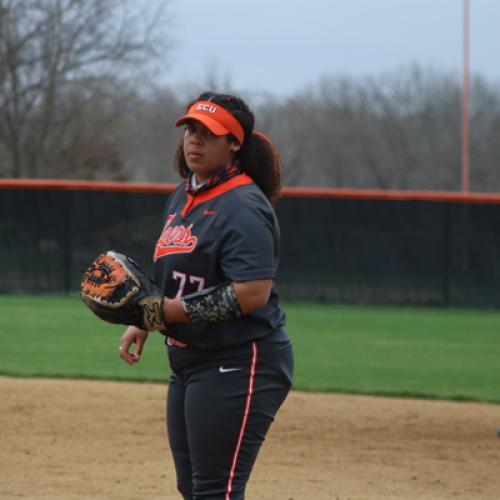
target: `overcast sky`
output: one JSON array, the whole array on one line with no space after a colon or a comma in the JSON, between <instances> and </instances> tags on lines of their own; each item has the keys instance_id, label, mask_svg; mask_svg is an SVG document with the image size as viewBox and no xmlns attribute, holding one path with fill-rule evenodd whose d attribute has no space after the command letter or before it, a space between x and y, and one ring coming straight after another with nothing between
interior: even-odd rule
<instances>
[{"instance_id":1,"label":"overcast sky","mask_svg":"<svg viewBox=\"0 0 500 500\"><path fill-rule=\"evenodd\" d=\"M404 68L413 62L461 74L462 66L462 42L463 0L171 0L171 11L174 15L174 34L176 44L166 82L175 83L205 78L210 67L216 67L222 79L229 77L234 89L272 92L279 95L287 95L316 82L324 75L345 75L356 76L375 75ZM500 0L470 0L470 70L500 83Z\"/></svg>"}]
</instances>

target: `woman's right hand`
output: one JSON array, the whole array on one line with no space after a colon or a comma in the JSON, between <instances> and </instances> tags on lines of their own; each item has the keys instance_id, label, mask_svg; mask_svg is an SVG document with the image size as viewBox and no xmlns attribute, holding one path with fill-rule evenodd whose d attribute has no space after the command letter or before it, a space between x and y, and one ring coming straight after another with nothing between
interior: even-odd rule
<instances>
[{"instance_id":1,"label":"woman's right hand","mask_svg":"<svg viewBox=\"0 0 500 500\"><path fill-rule=\"evenodd\" d=\"M121 359L125 362L130 365L137 363L140 359L143 347L148 337L148 331L140 329L134 326L129 326L120 339L119 354ZM135 346L135 352L128 352L133 343Z\"/></svg>"}]
</instances>

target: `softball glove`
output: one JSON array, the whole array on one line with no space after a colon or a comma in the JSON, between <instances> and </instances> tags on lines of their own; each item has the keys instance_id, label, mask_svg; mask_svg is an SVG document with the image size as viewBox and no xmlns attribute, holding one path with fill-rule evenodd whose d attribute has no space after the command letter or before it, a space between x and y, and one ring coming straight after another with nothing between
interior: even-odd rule
<instances>
[{"instance_id":1,"label":"softball glove","mask_svg":"<svg viewBox=\"0 0 500 500\"><path fill-rule=\"evenodd\" d=\"M145 330L166 330L162 309L164 295L154 281L145 275L139 265L131 258L113 251L109 251L98 256L86 270L81 283L81 298L91 311L104 321L117 324L134 325Z\"/></svg>"}]
</instances>

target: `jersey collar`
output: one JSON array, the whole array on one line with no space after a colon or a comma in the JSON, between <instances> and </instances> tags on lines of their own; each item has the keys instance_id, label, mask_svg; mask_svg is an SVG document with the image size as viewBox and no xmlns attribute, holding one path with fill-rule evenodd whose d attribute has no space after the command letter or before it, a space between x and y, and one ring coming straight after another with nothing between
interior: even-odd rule
<instances>
[{"instance_id":1,"label":"jersey collar","mask_svg":"<svg viewBox=\"0 0 500 500\"><path fill-rule=\"evenodd\" d=\"M181 216L184 217L195 207L202 203L215 198L238 187L254 183L253 179L248 175L240 171L240 173L230 178L224 182L221 182L206 190L198 190L192 194L188 191L186 204L181 212Z\"/></svg>"}]
</instances>

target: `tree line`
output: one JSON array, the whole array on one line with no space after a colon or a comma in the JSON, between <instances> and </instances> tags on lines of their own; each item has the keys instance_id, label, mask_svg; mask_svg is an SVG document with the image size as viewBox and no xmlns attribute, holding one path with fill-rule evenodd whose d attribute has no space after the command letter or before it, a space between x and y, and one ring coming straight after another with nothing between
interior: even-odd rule
<instances>
[{"instance_id":1,"label":"tree line","mask_svg":"<svg viewBox=\"0 0 500 500\"><path fill-rule=\"evenodd\" d=\"M457 190L461 187L461 84L459 75L417 65L410 65L397 71L366 78L328 76L286 97L234 88L229 79L220 78L215 67L208 71L205 80L176 87L156 83L159 67L164 71L174 49L169 33L172 20L168 0L155 0L145 13L131 0L0 0L0 176L20 178L62 178L162 182L175 182L177 178L170 165L181 134L172 124L188 102L204 89L240 94L253 106L257 119L257 128L271 136L281 154L284 185L353 188ZM500 86L475 74L471 82L470 159L471 171L471 190L500 192Z\"/></svg>"}]
</instances>

